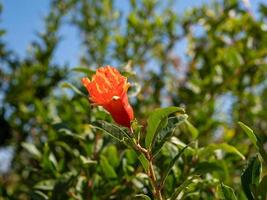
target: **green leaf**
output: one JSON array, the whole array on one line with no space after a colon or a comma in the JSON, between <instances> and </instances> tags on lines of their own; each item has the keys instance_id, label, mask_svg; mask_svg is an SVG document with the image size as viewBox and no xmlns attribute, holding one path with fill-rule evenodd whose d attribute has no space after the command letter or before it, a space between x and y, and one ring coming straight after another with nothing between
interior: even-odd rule
<instances>
[{"instance_id":1,"label":"green leaf","mask_svg":"<svg viewBox=\"0 0 267 200\"><path fill-rule=\"evenodd\" d=\"M138 194L134 197L137 199L150 200L152 199L148 196L143 194Z\"/></svg>"},{"instance_id":2,"label":"green leaf","mask_svg":"<svg viewBox=\"0 0 267 200\"><path fill-rule=\"evenodd\" d=\"M137 154L134 150L130 149L126 149L125 152L125 156L127 160L127 164L128 163L132 165L136 163L137 162L138 162L137 158L138 160Z\"/></svg>"},{"instance_id":3,"label":"green leaf","mask_svg":"<svg viewBox=\"0 0 267 200\"><path fill-rule=\"evenodd\" d=\"M248 199L254 199L255 193L256 188L259 184L261 169L261 163L259 159L258 155L257 155L250 159L250 160L242 175L241 176L241 181L244 193L245 193Z\"/></svg>"},{"instance_id":4,"label":"green leaf","mask_svg":"<svg viewBox=\"0 0 267 200\"><path fill-rule=\"evenodd\" d=\"M242 129L243 129L250 139L255 146L257 148L258 148L257 143L257 137L254 133L252 129L247 126L243 123L239 121L238 123Z\"/></svg>"},{"instance_id":5,"label":"green leaf","mask_svg":"<svg viewBox=\"0 0 267 200\"><path fill-rule=\"evenodd\" d=\"M62 83L61 87L64 88L68 88L72 89L75 93L82 96L87 97L87 95L86 95L75 86L72 84L67 82L63 82L65 83Z\"/></svg>"},{"instance_id":6,"label":"green leaf","mask_svg":"<svg viewBox=\"0 0 267 200\"><path fill-rule=\"evenodd\" d=\"M176 162L180 157L185 150L186 148L187 150L188 146L186 146L180 151L179 152L174 158L173 158L168 167L167 170L165 168L165 172L163 176L162 177L161 186L163 186L166 180L166 179L170 172L172 168Z\"/></svg>"},{"instance_id":7,"label":"green leaf","mask_svg":"<svg viewBox=\"0 0 267 200\"><path fill-rule=\"evenodd\" d=\"M198 137L199 133L197 129L186 119L185 122L188 132L191 134L193 139L196 139Z\"/></svg>"},{"instance_id":8,"label":"green leaf","mask_svg":"<svg viewBox=\"0 0 267 200\"><path fill-rule=\"evenodd\" d=\"M221 183L221 187L223 195L225 200L237 200L236 196L235 195L234 190L230 187Z\"/></svg>"},{"instance_id":9,"label":"green leaf","mask_svg":"<svg viewBox=\"0 0 267 200\"><path fill-rule=\"evenodd\" d=\"M38 159L41 159L42 155L40 151L36 148L36 146L30 143L23 142L22 145L23 148L27 150L27 151Z\"/></svg>"},{"instance_id":10,"label":"green leaf","mask_svg":"<svg viewBox=\"0 0 267 200\"><path fill-rule=\"evenodd\" d=\"M51 152L50 153L48 157L49 160L56 170L58 170L59 169L57 160L56 159L55 155Z\"/></svg>"},{"instance_id":11,"label":"green leaf","mask_svg":"<svg viewBox=\"0 0 267 200\"><path fill-rule=\"evenodd\" d=\"M184 181L180 186L176 188L173 194L170 199L171 200L176 200L179 194L189 186L195 179L199 179L199 176L197 175L195 175L191 177Z\"/></svg>"},{"instance_id":12,"label":"green leaf","mask_svg":"<svg viewBox=\"0 0 267 200\"><path fill-rule=\"evenodd\" d=\"M117 178L117 175L115 171L108 161L107 158L102 155L100 157L100 165L106 177L110 179Z\"/></svg>"},{"instance_id":13,"label":"green leaf","mask_svg":"<svg viewBox=\"0 0 267 200\"><path fill-rule=\"evenodd\" d=\"M55 174L56 174L57 165L55 159L56 158L52 158L54 157L50 155L52 154L50 147L48 143L45 143L43 149L43 154L42 158L41 165L45 170L49 170Z\"/></svg>"},{"instance_id":14,"label":"green leaf","mask_svg":"<svg viewBox=\"0 0 267 200\"><path fill-rule=\"evenodd\" d=\"M185 114L180 114L174 117L169 117L168 119L167 126L160 131L157 138L154 146L152 150L152 155L155 156L161 149L165 143L166 142L171 138L176 128L187 119L188 116Z\"/></svg>"},{"instance_id":15,"label":"green leaf","mask_svg":"<svg viewBox=\"0 0 267 200\"><path fill-rule=\"evenodd\" d=\"M67 136L71 136L73 139L82 140L84 141L85 139L83 136L76 134L72 132L68 129L64 128L60 128L59 130L58 128L58 132L63 134Z\"/></svg>"},{"instance_id":16,"label":"green leaf","mask_svg":"<svg viewBox=\"0 0 267 200\"><path fill-rule=\"evenodd\" d=\"M147 123L147 128L145 140L145 147L151 149L154 141L159 131L165 126L167 121L167 117L172 114L178 112L184 113L184 109L177 107L169 107L165 108L159 108L153 111L152 114L149 115Z\"/></svg>"},{"instance_id":17,"label":"green leaf","mask_svg":"<svg viewBox=\"0 0 267 200\"><path fill-rule=\"evenodd\" d=\"M244 160L245 160L244 154L243 156L235 147L234 147L226 143L222 143L218 144L211 144L204 148L201 148L198 153L199 153L199 156L207 156L213 153L215 152L213 151L220 149L228 153L232 153L237 155Z\"/></svg>"},{"instance_id":18,"label":"green leaf","mask_svg":"<svg viewBox=\"0 0 267 200\"><path fill-rule=\"evenodd\" d=\"M131 138L129 134L128 135L127 130L124 130L120 127L113 124L109 123L105 121L99 120L100 121L93 122L92 125L96 128L103 131L104 132L121 142L123 141L124 137Z\"/></svg>"},{"instance_id":19,"label":"green leaf","mask_svg":"<svg viewBox=\"0 0 267 200\"><path fill-rule=\"evenodd\" d=\"M103 151L103 154L106 156L109 162L113 167L117 167L120 163L120 157L117 149L115 145L111 145L107 146Z\"/></svg>"},{"instance_id":20,"label":"green leaf","mask_svg":"<svg viewBox=\"0 0 267 200\"><path fill-rule=\"evenodd\" d=\"M242 129L243 129L250 139L251 141L259 152L265 162L267 163L267 154L264 148L264 146L262 142L258 136L258 135L255 134L252 129L248 127L248 126L241 122L238 122L238 123Z\"/></svg>"}]
</instances>

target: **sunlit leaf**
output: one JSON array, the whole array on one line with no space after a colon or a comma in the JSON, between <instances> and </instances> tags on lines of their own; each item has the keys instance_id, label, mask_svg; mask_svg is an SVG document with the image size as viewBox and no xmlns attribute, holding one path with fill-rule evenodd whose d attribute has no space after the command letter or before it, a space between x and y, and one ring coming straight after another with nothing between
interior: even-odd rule
<instances>
[{"instance_id":1,"label":"sunlit leaf","mask_svg":"<svg viewBox=\"0 0 267 200\"><path fill-rule=\"evenodd\" d=\"M97 164L97 161L93 160L91 160L91 159L84 156L80 155L80 159L83 165L86 165Z\"/></svg>"},{"instance_id":2,"label":"sunlit leaf","mask_svg":"<svg viewBox=\"0 0 267 200\"><path fill-rule=\"evenodd\" d=\"M60 133L65 135L70 136L75 139L81 140L85 140L86 139L82 136L74 133L70 130L65 128L61 128L57 131Z\"/></svg>"},{"instance_id":3,"label":"sunlit leaf","mask_svg":"<svg viewBox=\"0 0 267 200\"><path fill-rule=\"evenodd\" d=\"M59 169L57 160L56 159L55 155L51 152L50 153L48 157L49 161L53 164L54 168L58 170Z\"/></svg>"},{"instance_id":4,"label":"sunlit leaf","mask_svg":"<svg viewBox=\"0 0 267 200\"><path fill-rule=\"evenodd\" d=\"M47 195L40 191L36 190L37 191L33 191L31 194L31 199L34 200L48 200L49 198Z\"/></svg>"},{"instance_id":5,"label":"sunlit leaf","mask_svg":"<svg viewBox=\"0 0 267 200\"><path fill-rule=\"evenodd\" d=\"M242 122L238 122L238 123L242 129L243 129L250 139L256 148L258 148L257 143L257 136L254 134L252 129L247 126L243 123Z\"/></svg>"},{"instance_id":6,"label":"sunlit leaf","mask_svg":"<svg viewBox=\"0 0 267 200\"><path fill-rule=\"evenodd\" d=\"M56 180L50 179L48 180L44 180L37 183L34 187L36 189L42 190L46 190L51 191L54 187Z\"/></svg>"},{"instance_id":7,"label":"sunlit leaf","mask_svg":"<svg viewBox=\"0 0 267 200\"><path fill-rule=\"evenodd\" d=\"M238 123L240 126L245 132L247 134L251 141L257 149L262 157L267 164L267 154L265 150L262 142L260 138L254 133L252 129L247 126L243 123L242 122L238 122Z\"/></svg>"},{"instance_id":8,"label":"sunlit leaf","mask_svg":"<svg viewBox=\"0 0 267 200\"><path fill-rule=\"evenodd\" d=\"M24 148L30 153L34 156L39 159L41 159L42 155L40 151L38 150L34 144L24 142L21 144L23 148Z\"/></svg>"}]
</instances>

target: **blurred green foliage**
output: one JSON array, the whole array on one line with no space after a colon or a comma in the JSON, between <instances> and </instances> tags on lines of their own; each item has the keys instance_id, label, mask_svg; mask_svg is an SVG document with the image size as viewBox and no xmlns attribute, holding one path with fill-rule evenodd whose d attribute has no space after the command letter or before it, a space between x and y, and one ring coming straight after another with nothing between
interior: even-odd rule
<instances>
[{"instance_id":1,"label":"blurred green foliage","mask_svg":"<svg viewBox=\"0 0 267 200\"><path fill-rule=\"evenodd\" d=\"M115 125L107 112L100 108L91 106L79 81L82 76L91 76L97 67L108 64L117 66L134 86L130 89L132 105L138 122L133 125L142 142L153 151L156 176L164 181L163 195L168 198L177 199L265 199L267 184L266 152L267 138L267 24L267 5L261 5L256 17L247 11L241 1L233 0L219 1L186 11L183 16L179 16L174 8L174 1L141 0L128 0L129 11L118 10L114 0L51 0L50 11L44 21L45 31L39 34L37 40L32 42L30 51L25 58L17 58L15 50L9 49L4 41L5 30L0 30L0 97L0 141L1 149L12 148L14 152L11 167L7 172L2 172L0 179L0 199L130 199L153 198L153 192L144 168L146 162L135 151L121 142L112 138L125 133L124 129ZM66 23L78 30L81 36L79 40L83 50L80 58L80 66L61 66L54 63L54 54L61 38L58 30ZM155 123L156 108L170 106L183 107L189 117L168 117L171 113L160 114L163 121ZM187 59L182 61L176 52L182 41L186 41Z\"/></svg>"}]
</instances>

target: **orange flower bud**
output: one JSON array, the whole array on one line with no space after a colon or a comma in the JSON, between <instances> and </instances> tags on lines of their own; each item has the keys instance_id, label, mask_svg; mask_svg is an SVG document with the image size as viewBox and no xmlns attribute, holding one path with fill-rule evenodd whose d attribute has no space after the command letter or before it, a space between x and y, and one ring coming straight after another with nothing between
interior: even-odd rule
<instances>
[{"instance_id":1,"label":"orange flower bud","mask_svg":"<svg viewBox=\"0 0 267 200\"><path fill-rule=\"evenodd\" d=\"M82 78L82 83L87 89L90 95L89 99L97 105L103 106L112 116L115 122L123 126L130 128L130 124L134 117L133 109L132 108L128 101L127 91L130 85L127 81L127 78L121 75L118 70L117 71L114 67L107 66L97 69L96 73L97 74L93 75L91 82L88 78Z\"/></svg>"}]
</instances>

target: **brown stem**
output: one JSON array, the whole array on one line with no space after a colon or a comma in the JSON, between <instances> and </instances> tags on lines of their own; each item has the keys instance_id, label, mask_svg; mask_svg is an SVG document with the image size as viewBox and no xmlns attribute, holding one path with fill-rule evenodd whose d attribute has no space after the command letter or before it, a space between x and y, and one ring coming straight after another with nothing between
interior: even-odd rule
<instances>
[{"instance_id":1,"label":"brown stem","mask_svg":"<svg viewBox=\"0 0 267 200\"><path fill-rule=\"evenodd\" d=\"M157 180L153 166L153 158L151 154L151 152L144 148L138 143L136 145L137 150L142 153L146 157L149 162L148 170L147 174L150 179L151 184L153 188L153 193L156 199L161 200L163 200L161 192L161 187L157 184Z\"/></svg>"},{"instance_id":2,"label":"brown stem","mask_svg":"<svg viewBox=\"0 0 267 200\"><path fill-rule=\"evenodd\" d=\"M137 146L136 147L139 152L143 153L148 160L151 160L151 158L150 154L147 149L143 148L139 143L135 145Z\"/></svg>"},{"instance_id":3,"label":"brown stem","mask_svg":"<svg viewBox=\"0 0 267 200\"><path fill-rule=\"evenodd\" d=\"M158 186L156 176L154 171L153 164L152 160L149 160L149 174L148 174L151 180L153 188L154 196L157 198L155 199L163 200L161 192L161 188Z\"/></svg>"}]
</instances>

